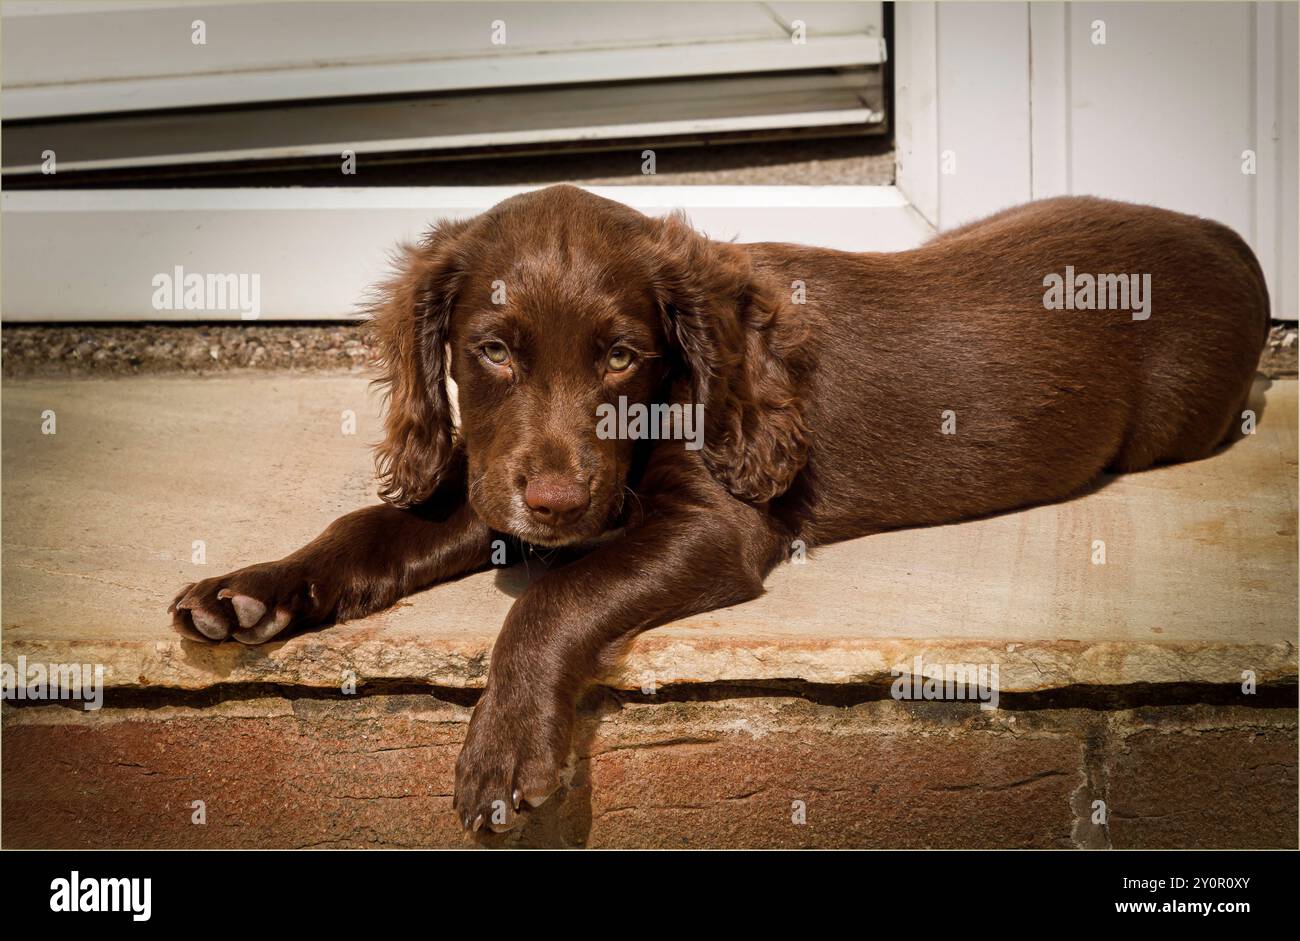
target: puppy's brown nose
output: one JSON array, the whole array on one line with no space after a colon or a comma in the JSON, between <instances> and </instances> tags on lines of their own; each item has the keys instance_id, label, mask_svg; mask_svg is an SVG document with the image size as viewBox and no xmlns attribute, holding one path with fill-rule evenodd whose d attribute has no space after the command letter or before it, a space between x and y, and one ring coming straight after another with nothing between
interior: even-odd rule
<instances>
[{"instance_id":1,"label":"puppy's brown nose","mask_svg":"<svg viewBox=\"0 0 1300 941\"><path fill-rule=\"evenodd\" d=\"M524 501L537 520L552 525L563 525L574 521L588 508L590 501L590 490L588 485L562 474L545 474L527 481L524 493Z\"/></svg>"}]
</instances>

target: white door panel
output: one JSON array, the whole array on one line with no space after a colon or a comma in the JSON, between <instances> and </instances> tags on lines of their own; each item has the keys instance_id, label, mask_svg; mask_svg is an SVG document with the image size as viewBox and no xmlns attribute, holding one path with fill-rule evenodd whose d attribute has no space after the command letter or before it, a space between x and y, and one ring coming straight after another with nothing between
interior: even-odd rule
<instances>
[{"instance_id":1,"label":"white door panel","mask_svg":"<svg viewBox=\"0 0 1300 941\"><path fill-rule=\"evenodd\" d=\"M1269 281L1274 317L1297 318L1297 180L1300 176L1297 131L1297 3L1036 3L905 3L896 8L898 182L924 216L943 230L1026 200L1062 194L1089 194L1159 206L1209 217L1231 226L1252 244Z\"/></svg>"}]
</instances>

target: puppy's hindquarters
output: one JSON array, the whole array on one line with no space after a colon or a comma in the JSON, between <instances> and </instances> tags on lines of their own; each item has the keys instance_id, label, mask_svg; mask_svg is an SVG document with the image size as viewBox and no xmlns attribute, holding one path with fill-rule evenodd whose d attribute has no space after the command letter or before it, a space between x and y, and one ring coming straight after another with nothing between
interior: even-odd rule
<instances>
[{"instance_id":1,"label":"puppy's hindquarters","mask_svg":"<svg viewBox=\"0 0 1300 941\"><path fill-rule=\"evenodd\" d=\"M820 542L896 527L944 523L1072 496L1106 470L1125 471L1207 456L1239 426L1266 331L1267 298L1261 273L1248 247L1229 229L1185 214L1092 198L1064 197L1010 210L907 252L852 254L773 243L749 247L777 283L807 283L807 303L818 319L817 370L806 391L813 444L810 471L816 485L808 533ZM1086 275L1107 280L1107 304L1057 303L1049 286ZM1128 301L1145 282L1150 287L1140 303Z\"/></svg>"},{"instance_id":2,"label":"puppy's hindquarters","mask_svg":"<svg viewBox=\"0 0 1300 941\"><path fill-rule=\"evenodd\" d=\"M1186 232L1177 265L1163 265L1153 282L1152 320L1163 319L1145 345L1139 367L1141 390L1136 397L1127 437L1112 466L1117 471L1134 471L1157 464L1201 459L1240 435L1260 353L1267 338L1270 310L1268 291L1262 269L1248 245L1231 228L1209 220L1180 217L1195 224ZM1162 286L1168 302L1157 299Z\"/></svg>"}]
</instances>

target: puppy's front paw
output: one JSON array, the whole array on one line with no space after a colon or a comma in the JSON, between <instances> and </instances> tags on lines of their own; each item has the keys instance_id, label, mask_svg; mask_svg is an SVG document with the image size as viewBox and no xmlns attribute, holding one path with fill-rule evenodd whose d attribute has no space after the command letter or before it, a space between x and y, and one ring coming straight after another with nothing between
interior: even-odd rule
<instances>
[{"instance_id":1,"label":"puppy's front paw","mask_svg":"<svg viewBox=\"0 0 1300 941\"><path fill-rule=\"evenodd\" d=\"M456 764L454 808L464 828L472 832L485 829L500 833L514 828L525 805L539 807L560 787L562 770L569 751L572 716L562 708L540 706L528 697L496 696L490 687L474 710L466 740Z\"/></svg>"},{"instance_id":2,"label":"puppy's front paw","mask_svg":"<svg viewBox=\"0 0 1300 941\"><path fill-rule=\"evenodd\" d=\"M328 615L331 601L323 583L307 576L299 566L284 561L256 565L186 586L173 600L168 609L174 629L188 639L215 642L231 638L245 644L261 644L273 638L287 628L316 622Z\"/></svg>"}]
</instances>

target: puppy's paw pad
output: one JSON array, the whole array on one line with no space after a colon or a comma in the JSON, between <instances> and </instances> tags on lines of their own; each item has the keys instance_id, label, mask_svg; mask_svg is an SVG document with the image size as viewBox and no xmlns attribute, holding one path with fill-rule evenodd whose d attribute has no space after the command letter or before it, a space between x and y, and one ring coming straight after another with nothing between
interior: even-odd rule
<instances>
[{"instance_id":1,"label":"puppy's paw pad","mask_svg":"<svg viewBox=\"0 0 1300 941\"><path fill-rule=\"evenodd\" d=\"M219 591L217 597L221 599L229 599L236 615L240 628L247 629L259 624L266 614L267 609L266 604L250 596L236 593L233 589L227 588Z\"/></svg>"},{"instance_id":2,"label":"puppy's paw pad","mask_svg":"<svg viewBox=\"0 0 1300 941\"><path fill-rule=\"evenodd\" d=\"M282 632L292 622L292 614L284 609L278 608L247 629L236 630L232 635L236 641L248 645L255 645L264 643Z\"/></svg>"},{"instance_id":3,"label":"puppy's paw pad","mask_svg":"<svg viewBox=\"0 0 1300 941\"><path fill-rule=\"evenodd\" d=\"M169 608L173 629L188 639L218 642L230 639L249 645L266 643L291 626L318 621L328 615L334 598L318 581L307 578L298 565L266 562L188 586L173 601Z\"/></svg>"}]
</instances>

